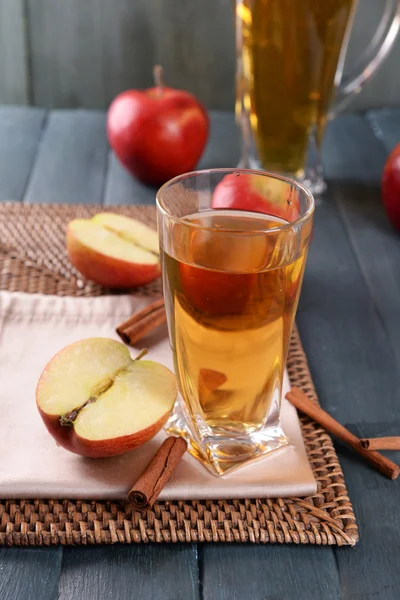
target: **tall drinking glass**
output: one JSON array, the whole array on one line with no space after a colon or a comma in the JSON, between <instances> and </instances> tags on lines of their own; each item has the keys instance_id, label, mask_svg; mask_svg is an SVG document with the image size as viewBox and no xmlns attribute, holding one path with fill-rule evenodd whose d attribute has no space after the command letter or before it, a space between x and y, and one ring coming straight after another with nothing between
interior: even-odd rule
<instances>
[{"instance_id":1,"label":"tall drinking glass","mask_svg":"<svg viewBox=\"0 0 400 600\"><path fill-rule=\"evenodd\" d=\"M169 181L158 191L157 204L164 292L170 340L181 395L168 426L169 433L182 435L188 439L190 451L214 474L219 475L284 445L288 442L280 424L281 390L289 342L299 296L312 226L314 203L311 193L303 186L289 179L258 171L217 169L186 174ZM234 193L241 206L251 207L251 201L264 202L265 213L234 209L217 209L221 196Z\"/></svg>"}]
</instances>

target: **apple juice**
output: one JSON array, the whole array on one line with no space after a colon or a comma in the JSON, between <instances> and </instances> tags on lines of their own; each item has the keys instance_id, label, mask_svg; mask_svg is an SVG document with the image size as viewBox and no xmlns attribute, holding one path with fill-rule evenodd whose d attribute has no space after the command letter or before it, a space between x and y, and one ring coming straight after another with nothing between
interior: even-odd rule
<instances>
[{"instance_id":1,"label":"apple juice","mask_svg":"<svg viewBox=\"0 0 400 600\"><path fill-rule=\"evenodd\" d=\"M279 405L283 372L306 259L307 245L298 243L291 227L282 228L286 221L266 214L229 210L208 210L185 217L171 229L172 242L167 246L170 253L161 248L164 293L175 368L182 396L192 419L199 427L223 435L239 435L258 431L264 426L273 400Z\"/></svg>"}]
</instances>

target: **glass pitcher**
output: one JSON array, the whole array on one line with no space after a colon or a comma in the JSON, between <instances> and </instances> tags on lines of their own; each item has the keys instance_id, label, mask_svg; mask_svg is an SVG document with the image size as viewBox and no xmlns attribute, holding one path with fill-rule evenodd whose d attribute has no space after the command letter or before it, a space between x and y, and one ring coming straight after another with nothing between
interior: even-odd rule
<instances>
[{"instance_id":1,"label":"glass pitcher","mask_svg":"<svg viewBox=\"0 0 400 600\"><path fill-rule=\"evenodd\" d=\"M343 77L343 67L358 0L236 0L236 117L242 133L242 155L239 167L261 168L294 177L308 185L315 194L321 193L325 187L320 159L320 149L327 121L338 113L353 96L357 94L376 71L391 49L400 28L400 0L386 0L384 13L375 34L359 60L356 71Z\"/></svg>"}]
</instances>

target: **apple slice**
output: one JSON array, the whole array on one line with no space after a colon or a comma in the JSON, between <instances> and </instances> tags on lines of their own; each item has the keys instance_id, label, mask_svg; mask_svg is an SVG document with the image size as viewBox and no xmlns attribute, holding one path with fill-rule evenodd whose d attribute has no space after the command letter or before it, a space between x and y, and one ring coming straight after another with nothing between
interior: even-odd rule
<instances>
[{"instance_id":1,"label":"apple slice","mask_svg":"<svg viewBox=\"0 0 400 600\"><path fill-rule=\"evenodd\" d=\"M37 384L36 401L40 414L49 432L61 446L77 454L92 457L105 457L121 454L145 443L160 431L171 413L177 394L177 384L174 374L164 366L155 362L132 359L127 348L122 343L106 338L90 338L71 344L55 355L45 368Z\"/></svg>"},{"instance_id":2,"label":"apple slice","mask_svg":"<svg viewBox=\"0 0 400 600\"><path fill-rule=\"evenodd\" d=\"M67 229L67 248L70 260L77 270L87 278L107 287L122 288L133 287L151 282L160 275L158 240L157 232L143 224L133 219L112 213L101 213L90 219L76 219L70 222Z\"/></svg>"},{"instance_id":3,"label":"apple slice","mask_svg":"<svg viewBox=\"0 0 400 600\"><path fill-rule=\"evenodd\" d=\"M127 240L139 246L152 252L157 255L159 254L159 242L157 232L144 224L134 219L114 213L106 213L99 213L92 218L92 220Z\"/></svg>"}]
</instances>

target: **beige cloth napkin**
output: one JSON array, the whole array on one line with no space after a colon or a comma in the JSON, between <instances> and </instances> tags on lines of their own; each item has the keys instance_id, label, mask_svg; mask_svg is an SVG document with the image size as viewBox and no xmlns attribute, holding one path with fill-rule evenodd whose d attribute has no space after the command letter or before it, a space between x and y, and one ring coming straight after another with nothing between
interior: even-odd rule
<instances>
[{"instance_id":1,"label":"beige cloth napkin","mask_svg":"<svg viewBox=\"0 0 400 600\"><path fill-rule=\"evenodd\" d=\"M0 292L0 410L1 418L0 455L0 498L63 498L112 499L125 498L130 487L145 467L165 436L163 431L144 446L122 456L105 459L89 459L72 454L57 445L47 432L36 409L35 389L38 378L47 362L59 349L76 340L94 336L104 336L118 339L114 331L115 326L130 316L135 310L145 306L149 299L126 296L91 298L74 298ZM216 499L254 497L304 496L316 493L316 483L307 459L296 410L284 400L282 415L283 428L290 439L290 445L272 453L268 456L221 478L212 475L187 452L170 481L161 494L161 499ZM160 362L172 369L172 359L165 328L161 328L147 338L144 345L149 349L149 358Z\"/></svg>"}]
</instances>

